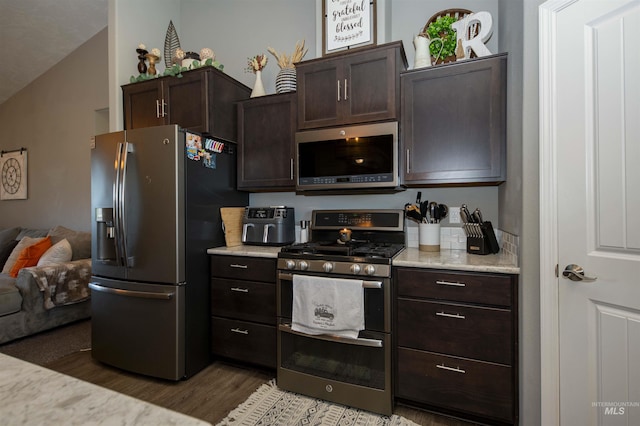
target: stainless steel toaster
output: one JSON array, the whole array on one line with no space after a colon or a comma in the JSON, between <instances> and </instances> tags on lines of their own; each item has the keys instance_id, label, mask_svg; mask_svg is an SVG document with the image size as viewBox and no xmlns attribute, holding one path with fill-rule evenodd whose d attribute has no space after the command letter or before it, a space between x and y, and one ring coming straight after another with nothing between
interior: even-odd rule
<instances>
[{"instance_id":1,"label":"stainless steel toaster","mask_svg":"<svg viewBox=\"0 0 640 426\"><path fill-rule=\"evenodd\" d=\"M295 242L295 221L294 208L281 206L271 206L269 207L246 207L243 218L242 239L242 244L257 245L269 245L274 246L287 245Z\"/></svg>"}]
</instances>

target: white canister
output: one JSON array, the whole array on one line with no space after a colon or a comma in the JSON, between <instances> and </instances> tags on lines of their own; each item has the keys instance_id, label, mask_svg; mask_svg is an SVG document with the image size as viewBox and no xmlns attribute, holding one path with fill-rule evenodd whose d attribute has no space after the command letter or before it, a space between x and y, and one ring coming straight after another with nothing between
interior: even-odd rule
<instances>
[{"instance_id":1,"label":"white canister","mask_svg":"<svg viewBox=\"0 0 640 426\"><path fill-rule=\"evenodd\" d=\"M440 252L440 223L420 223L419 226L419 251Z\"/></svg>"}]
</instances>

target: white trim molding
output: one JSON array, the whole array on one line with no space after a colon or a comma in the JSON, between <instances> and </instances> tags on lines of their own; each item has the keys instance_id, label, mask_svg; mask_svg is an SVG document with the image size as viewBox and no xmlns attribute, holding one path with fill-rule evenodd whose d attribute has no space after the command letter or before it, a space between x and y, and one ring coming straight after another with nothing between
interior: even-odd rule
<instances>
[{"instance_id":1,"label":"white trim molding","mask_svg":"<svg viewBox=\"0 0 640 426\"><path fill-rule=\"evenodd\" d=\"M556 112L557 106L555 97L556 91L557 57L556 45L557 41L557 28L556 15L578 0L550 0L539 6L539 90L540 178L540 284L541 346L541 425L560 425L560 366L559 317L559 299L558 294L559 278L555 275L558 263L557 159Z\"/></svg>"}]
</instances>

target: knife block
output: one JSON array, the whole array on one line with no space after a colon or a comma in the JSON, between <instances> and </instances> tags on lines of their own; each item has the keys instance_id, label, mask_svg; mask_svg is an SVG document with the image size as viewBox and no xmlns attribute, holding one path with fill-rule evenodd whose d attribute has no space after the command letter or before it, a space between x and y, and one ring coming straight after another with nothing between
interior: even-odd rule
<instances>
[{"instance_id":1,"label":"knife block","mask_svg":"<svg viewBox=\"0 0 640 426\"><path fill-rule=\"evenodd\" d=\"M482 223L468 223L463 226L463 228L467 237L467 252L473 254L484 255L498 253L499 251L499 247L491 221L486 221Z\"/></svg>"}]
</instances>

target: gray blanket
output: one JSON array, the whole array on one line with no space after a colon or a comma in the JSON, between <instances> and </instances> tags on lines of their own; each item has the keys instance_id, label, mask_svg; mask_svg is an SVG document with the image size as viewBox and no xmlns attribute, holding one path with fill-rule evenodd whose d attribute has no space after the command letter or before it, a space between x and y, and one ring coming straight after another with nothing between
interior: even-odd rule
<instances>
[{"instance_id":1,"label":"gray blanket","mask_svg":"<svg viewBox=\"0 0 640 426\"><path fill-rule=\"evenodd\" d=\"M34 267L24 268L29 271L34 278L39 288L44 294L44 309L51 309L57 306L67 305L81 302L90 298L90 292L88 285L91 275L91 259L82 259L74 261L48 266Z\"/></svg>"}]
</instances>

